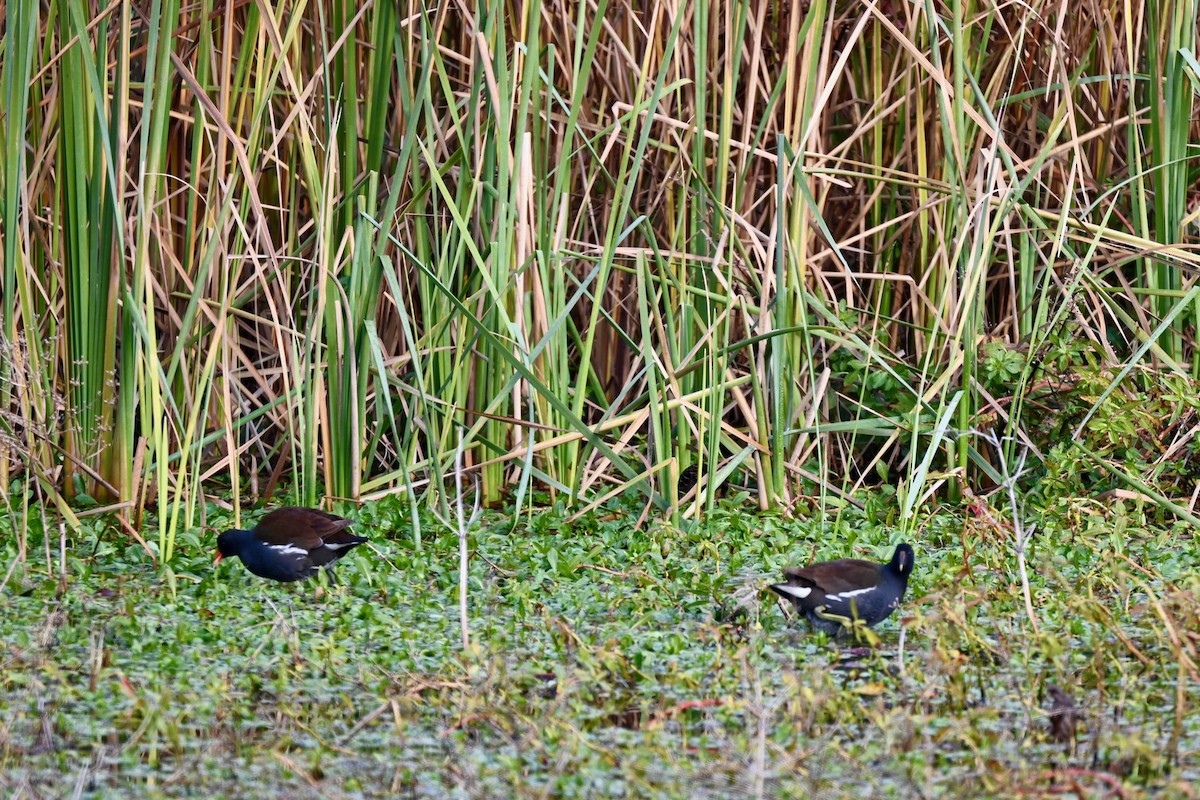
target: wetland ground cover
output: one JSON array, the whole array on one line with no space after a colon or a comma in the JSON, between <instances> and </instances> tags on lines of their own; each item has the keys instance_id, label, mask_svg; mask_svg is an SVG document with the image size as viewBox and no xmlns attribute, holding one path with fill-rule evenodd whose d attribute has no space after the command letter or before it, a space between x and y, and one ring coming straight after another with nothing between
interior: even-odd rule
<instances>
[{"instance_id":1,"label":"wetland ground cover","mask_svg":"<svg viewBox=\"0 0 1200 800\"><path fill-rule=\"evenodd\" d=\"M515 521L496 515L474 531L469 588L472 644L465 652L458 637L456 535L429 526L421 550L413 548L404 504L385 500L355 513L373 539L339 567L337 584L269 585L234 564L211 569L212 535L197 529L180 537L181 560L173 574L155 570L142 550L92 519L88 537L71 543L64 566L56 549L17 563L0 598L0 792L10 797L580 797L1190 797L1199 778L1200 738L1194 656L1200 622L1194 538L1126 503L1048 518L1029 546L1038 635L1026 617L1009 540L975 516L943 512L918 525L916 571L901 611L879 627L879 650L854 650L809 633L763 587L781 565L853 554L880 559L890 552L889 503L845 510L825 524L746 514L735 495L704 526L629 528L639 509L616 504L570 524L554 509ZM1078 725L1073 744L1050 736L1051 685L1073 698Z\"/></svg>"},{"instance_id":2,"label":"wetland ground cover","mask_svg":"<svg viewBox=\"0 0 1200 800\"><path fill-rule=\"evenodd\" d=\"M764 0L279 3L7 2L0 18L0 591L0 797L445 797L1184 798L1196 795L1200 434L1200 189L1195 2L863 3ZM790 620L764 588L783 565L848 556L884 558L901 538L916 546L916 568L903 609L879 627L879 650L852 654ZM238 509L333 499L373 537L340 566L337 586L266 584L233 563L212 569L214 535ZM460 584L456 535L438 522L464 473L491 514L472 529L468 578ZM469 597L472 644L460 643L456 606L461 586ZM1032 531L1023 578L1014 531Z\"/></svg>"}]
</instances>

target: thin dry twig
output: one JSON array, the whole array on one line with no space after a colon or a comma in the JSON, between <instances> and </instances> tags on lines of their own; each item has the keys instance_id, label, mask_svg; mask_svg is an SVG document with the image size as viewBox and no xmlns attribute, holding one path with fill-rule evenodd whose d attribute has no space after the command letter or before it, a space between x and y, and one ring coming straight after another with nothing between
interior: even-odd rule
<instances>
[{"instance_id":1,"label":"thin dry twig","mask_svg":"<svg viewBox=\"0 0 1200 800\"><path fill-rule=\"evenodd\" d=\"M1022 524L1016 490L1017 483L1025 471L1025 466L1028 450L1023 446L1015 464L1012 468L1008 465L1002 441L991 431L975 431L976 434L993 447L999 460L999 473L1002 477L1001 487L1008 498L1012 523L1013 536L1019 574L1026 613L1035 635L1041 635L1032 601L1032 597L1026 562L1025 546L1030 531ZM991 518L986 505L980 503L979 512ZM1004 437L1004 442L1009 441L1009 437Z\"/></svg>"}]
</instances>

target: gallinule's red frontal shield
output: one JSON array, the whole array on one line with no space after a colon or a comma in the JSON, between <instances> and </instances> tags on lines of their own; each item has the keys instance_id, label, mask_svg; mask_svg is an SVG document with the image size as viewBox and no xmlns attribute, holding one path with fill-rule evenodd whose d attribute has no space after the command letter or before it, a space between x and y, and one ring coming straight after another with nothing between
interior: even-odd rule
<instances>
[{"instance_id":1,"label":"gallinule's red frontal shield","mask_svg":"<svg viewBox=\"0 0 1200 800\"><path fill-rule=\"evenodd\" d=\"M907 544L898 544L890 562L882 564L858 559L841 559L798 568L784 569L785 582L771 585L772 590L793 603L815 628L835 635L848 623L857 620L871 628L888 617L903 598L914 563L913 549Z\"/></svg>"},{"instance_id":2,"label":"gallinule's red frontal shield","mask_svg":"<svg viewBox=\"0 0 1200 800\"><path fill-rule=\"evenodd\" d=\"M250 572L261 577L284 582L300 580L314 575L319 567L328 566L368 539L356 535L346 530L354 522L320 510L298 507L283 507L270 512L250 530L233 529L218 535L218 553L214 565L225 557L238 556Z\"/></svg>"}]
</instances>

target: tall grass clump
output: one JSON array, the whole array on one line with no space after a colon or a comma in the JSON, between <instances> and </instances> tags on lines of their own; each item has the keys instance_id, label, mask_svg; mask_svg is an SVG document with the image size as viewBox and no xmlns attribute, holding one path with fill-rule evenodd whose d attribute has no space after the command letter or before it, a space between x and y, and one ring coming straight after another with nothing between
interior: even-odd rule
<instances>
[{"instance_id":1,"label":"tall grass clump","mask_svg":"<svg viewBox=\"0 0 1200 800\"><path fill-rule=\"evenodd\" d=\"M423 3L179 4L13 6L5 20L3 61L3 343L0 353L0 491L111 506L136 525L152 509L156 554L170 561L177 531L198 522L204 496L220 493L237 505L284 492L305 503L407 492L448 509L458 433L485 503L523 505L540 492L582 508L630 490L659 514L692 515L712 506L723 483L747 486L761 507L844 496L870 482L896 485L904 509L1001 477L998 458L972 432L995 427L1011 452L1033 448L1055 354L1079 341L1115 387L1144 380L1136 364L1195 374L1195 263L1195 5L1175 1L1068 9L1060 5L736 2L428 5ZM63 398L63 426L40 426L53 396ZM13 378L31 368L45 383L32 393Z\"/></svg>"}]
</instances>

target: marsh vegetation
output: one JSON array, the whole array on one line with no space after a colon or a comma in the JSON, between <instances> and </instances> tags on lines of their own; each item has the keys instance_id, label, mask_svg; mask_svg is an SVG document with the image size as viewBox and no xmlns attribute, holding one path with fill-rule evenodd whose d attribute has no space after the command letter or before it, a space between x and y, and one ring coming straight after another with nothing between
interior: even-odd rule
<instances>
[{"instance_id":1,"label":"marsh vegetation","mask_svg":"<svg viewBox=\"0 0 1200 800\"><path fill-rule=\"evenodd\" d=\"M0 248L0 547L0 789L14 796L1083 797L1193 796L1200 750L1196 515L1200 419L1194 3L1027 4L770 2L273 3L154 0L143 3L8 3L0 20ZM883 560L900 540L914 544L916 565L905 600L865 652L809 631L763 590L785 566L850 556ZM336 579L281 587L212 561L216 535L280 504L318 505L355 519L371 541L340 561Z\"/></svg>"}]
</instances>

